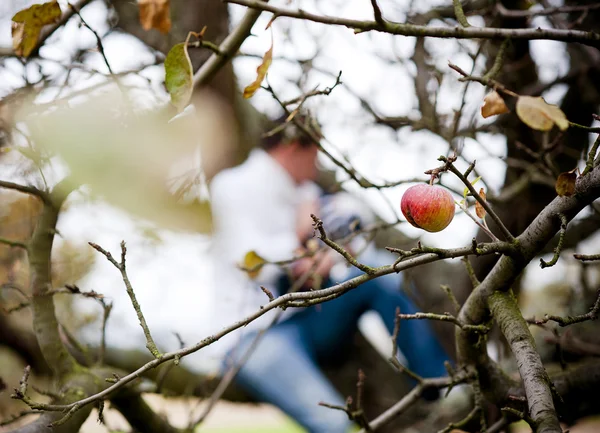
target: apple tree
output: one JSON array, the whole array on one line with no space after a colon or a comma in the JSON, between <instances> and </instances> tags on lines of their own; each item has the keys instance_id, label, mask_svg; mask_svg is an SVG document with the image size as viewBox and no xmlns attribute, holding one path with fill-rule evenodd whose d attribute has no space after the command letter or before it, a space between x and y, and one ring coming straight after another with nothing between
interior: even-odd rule
<instances>
[{"instance_id":1,"label":"apple tree","mask_svg":"<svg viewBox=\"0 0 600 433\"><path fill-rule=\"evenodd\" d=\"M598 2L537 2L479 0L434 2L351 1L313 2L138 0L82 0L73 3L49 1L1 11L11 18L12 46L0 48L3 98L0 104L2 170L21 181L2 176L3 218L23 226L0 228L2 262L0 342L21 352L36 374L48 374L52 385L47 397L33 396L28 366L12 393L22 411L2 422L19 432L77 432L95 406L101 415L107 401L138 431L182 431L151 409L142 394L160 391L166 374L170 383L190 380L178 366L180 359L201 350L273 309L302 307L333 299L369 280L404 271L417 286L423 313L398 316L398 327L403 320L432 320L455 361L444 378L422 379L400 365L394 356L386 369L355 378L365 358L350 360L351 375L333 372L340 389L363 396L343 409L366 431L381 431L404 417L421 430L508 431L511 423L524 420L536 433L562 432L565 425L600 411L596 390L600 381L598 326L598 246L600 179L598 108L600 101L600 35L595 31L600 12ZM82 272L56 279L56 226L74 195L90 194L167 229L210 232L211 219L206 197L194 194L221 169L243 162L262 130L263 112L283 112L309 137L318 133L299 120L299 112L320 119L324 188L353 191L380 212L381 220L360 232L391 252L389 264L376 268L364 265L332 237L317 215L313 221L320 248L335 250L363 275L329 287L267 299L261 311L174 351L162 352L153 337L129 277L126 244L117 253L92 242L87 250L107 261L120 276L144 333L148 359L120 362L103 341L93 353L81 347L56 308L57 295L91 298L103 306L103 330L112 308L100 292L77 287ZM537 268L563 267L562 295L569 300L559 308L529 316L522 301L529 295L527 275ZM451 388L461 383L472 389L469 405L441 421L424 415L418 397L431 388ZM202 165L169 185L170 170L200 147ZM116 69L115 38L126 38L136 61ZM386 163L403 159L418 167L418 175L392 174ZM218 380L209 393L212 405L229 387L234 372ZM417 230L454 234L443 248ZM14 315L30 314L33 332L14 324ZM406 393L393 367L417 384ZM540 290L535 302L546 306L549 290ZM194 105L193 122L169 120L184 119ZM255 257L248 270L264 263ZM5 191L28 198L21 202ZM22 281L14 276L24 267Z\"/></svg>"}]
</instances>

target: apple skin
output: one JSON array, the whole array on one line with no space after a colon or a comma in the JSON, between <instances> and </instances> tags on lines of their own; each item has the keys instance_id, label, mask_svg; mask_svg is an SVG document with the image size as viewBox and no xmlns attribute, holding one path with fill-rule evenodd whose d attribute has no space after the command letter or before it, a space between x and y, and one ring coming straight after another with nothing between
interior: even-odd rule
<instances>
[{"instance_id":1,"label":"apple skin","mask_svg":"<svg viewBox=\"0 0 600 433\"><path fill-rule=\"evenodd\" d=\"M453 218L455 213L455 203L451 194L444 188L437 186L433 186L426 184L418 184L407 189L401 200L401 211L411 225L429 232L438 232L444 229L449 225Z\"/></svg>"}]
</instances>

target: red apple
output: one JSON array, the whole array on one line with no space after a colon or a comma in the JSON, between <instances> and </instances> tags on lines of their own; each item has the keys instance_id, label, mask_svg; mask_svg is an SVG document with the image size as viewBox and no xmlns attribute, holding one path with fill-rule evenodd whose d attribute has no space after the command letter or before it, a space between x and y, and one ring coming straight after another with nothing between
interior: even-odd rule
<instances>
[{"instance_id":1,"label":"red apple","mask_svg":"<svg viewBox=\"0 0 600 433\"><path fill-rule=\"evenodd\" d=\"M426 184L418 184L407 189L401 200L401 209L408 222L414 226L430 232L438 232L446 228L453 219L455 211L455 203L451 194L445 189L439 186L433 186Z\"/></svg>"}]
</instances>

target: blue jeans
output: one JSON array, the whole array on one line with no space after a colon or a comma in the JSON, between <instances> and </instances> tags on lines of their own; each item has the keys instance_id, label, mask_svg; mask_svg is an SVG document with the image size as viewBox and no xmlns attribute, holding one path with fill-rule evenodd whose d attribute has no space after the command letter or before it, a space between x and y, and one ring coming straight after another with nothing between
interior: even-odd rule
<instances>
[{"instance_id":1,"label":"blue jeans","mask_svg":"<svg viewBox=\"0 0 600 433\"><path fill-rule=\"evenodd\" d=\"M345 400L330 383L318 366L318 362L336 357L349 346L356 331L358 319L366 311L373 310L379 313L391 335L393 331L396 306L403 313L409 314L417 312L416 307L400 289L401 276L391 274L368 281L338 298L301 311L287 320L270 328L236 376L236 383L257 400L274 404L312 433L346 433L352 425L344 412L321 407L317 403L322 402L344 406ZM410 369L423 377L438 377L447 375L444 362L448 357L435 336L428 322L423 320L405 320L399 325L398 346L406 358ZM242 354L251 343L255 334L247 335L236 349L236 354Z\"/></svg>"}]
</instances>

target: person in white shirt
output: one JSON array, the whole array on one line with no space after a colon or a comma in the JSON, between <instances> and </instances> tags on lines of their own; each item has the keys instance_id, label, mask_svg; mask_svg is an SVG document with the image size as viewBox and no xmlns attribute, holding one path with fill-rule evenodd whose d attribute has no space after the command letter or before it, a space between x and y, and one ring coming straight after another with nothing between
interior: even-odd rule
<instances>
[{"instance_id":1,"label":"person in white shirt","mask_svg":"<svg viewBox=\"0 0 600 433\"><path fill-rule=\"evenodd\" d=\"M288 260L296 256L313 233L310 212L319 216L319 189L313 182L318 175L317 162L318 146L291 122L279 119L273 132L264 138L262 149L255 149L244 163L234 168L224 170L213 179L210 190L215 228L213 245L214 275L220 300L217 314L233 323L258 310L268 299L259 286L267 287L275 297L288 292L291 283L280 266L264 265L254 280L239 267L250 250L270 262ZM398 306L403 313L415 313L417 309L400 289L402 280L400 275L388 275L367 282L336 299L305 309L288 308L276 324L268 328L257 346L236 374L236 383L257 400L276 405L312 433L346 433L352 426L345 413L318 406L321 401L342 406L346 402L321 371L319 362L343 355L350 346L360 316L371 309L379 313L389 331L393 332L395 311ZM444 362L447 356L426 321L405 321L400 328L398 343L411 369L423 377L446 376ZM246 326L243 335L232 333L219 342L230 355L224 363L239 362L259 330L268 326L277 312L272 311ZM290 266L292 277L298 277L311 269L322 278L309 279L308 285L319 279L330 285L328 279L338 253L328 251L315 257L297 260ZM360 258L369 265L381 265L385 263L368 263L369 258ZM361 273L353 269L347 277L353 277Z\"/></svg>"}]
</instances>

